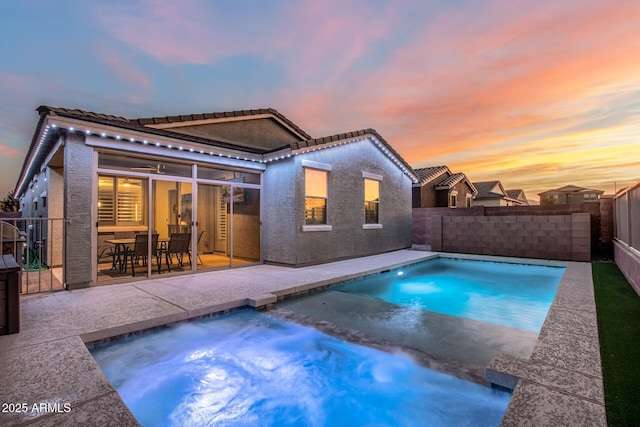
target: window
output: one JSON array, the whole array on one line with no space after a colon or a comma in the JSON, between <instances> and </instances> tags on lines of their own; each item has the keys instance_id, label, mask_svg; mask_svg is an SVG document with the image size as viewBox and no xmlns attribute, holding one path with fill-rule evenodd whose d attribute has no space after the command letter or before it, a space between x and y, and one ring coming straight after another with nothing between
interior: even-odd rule
<instances>
[{"instance_id":1,"label":"window","mask_svg":"<svg viewBox=\"0 0 640 427\"><path fill-rule=\"evenodd\" d=\"M365 224L379 224L379 182L380 181L366 178L364 180L364 197L365 219Z\"/></svg>"},{"instance_id":2,"label":"window","mask_svg":"<svg viewBox=\"0 0 640 427\"><path fill-rule=\"evenodd\" d=\"M107 176L98 176L98 225L116 225L120 226L131 225L145 225L146 199L146 180L134 178Z\"/></svg>"},{"instance_id":3,"label":"window","mask_svg":"<svg viewBox=\"0 0 640 427\"><path fill-rule=\"evenodd\" d=\"M466 207L471 207L472 205L472 195L468 194L466 196Z\"/></svg>"},{"instance_id":4,"label":"window","mask_svg":"<svg viewBox=\"0 0 640 427\"><path fill-rule=\"evenodd\" d=\"M323 225L327 224L327 179L328 173L327 171L308 168L305 168L305 225Z\"/></svg>"},{"instance_id":5,"label":"window","mask_svg":"<svg viewBox=\"0 0 640 427\"><path fill-rule=\"evenodd\" d=\"M457 192L452 192L450 195L450 207L453 208L457 208Z\"/></svg>"}]
</instances>

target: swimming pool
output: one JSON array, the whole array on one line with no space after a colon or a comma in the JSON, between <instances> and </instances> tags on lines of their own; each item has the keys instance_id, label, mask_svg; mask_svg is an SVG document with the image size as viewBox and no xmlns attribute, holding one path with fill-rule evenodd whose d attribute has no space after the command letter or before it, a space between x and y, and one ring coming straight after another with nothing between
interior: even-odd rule
<instances>
[{"instance_id":1,"label":"swimming pool","mask_svg":"<svg viewBox=\"0 0 640 427\"><path fill-rule=\"evenodd\" d=\"M373 425L413 426L418 425L499 425L511 395L419 366L402 354L393 355L346 342L321 333L314 329L283 321L261 313L245 310L227 315L179 324L140 335L93 346L91 353L142 426L171 425L266 425L344 426Z\"/></svg>"},{"instance_id":2,"label":"swimming pool","mask_svg":"<svg viewBox=\"0 0 640 427\"><path fill-rule=\"evenodd\" d=\"M530 331L539 332L566 268L447 258L440 257L407 267L343 283L335 286L333 290L364 296L399 305Z\"/></svg>"}]
</instances>

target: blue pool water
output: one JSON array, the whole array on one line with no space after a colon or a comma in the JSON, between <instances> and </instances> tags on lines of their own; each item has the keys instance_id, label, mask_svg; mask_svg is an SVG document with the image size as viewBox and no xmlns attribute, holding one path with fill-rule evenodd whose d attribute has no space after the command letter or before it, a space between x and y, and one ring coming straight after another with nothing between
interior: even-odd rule
<instances>
[{"instance_id":1,"label":"blue pool water","mask_svg":"<svg viewBox=\"0 0 640 427\"><path fill-rule=\"evenodd\" d=\"M539 332L553 300L565 268L445 258L438 258L404 268L344 283L333 288L335 290L374 298L391 303L525 330Z\"/></svg>"},{"instance_id":2,"label":"blue pool water","mask_svg":"<svg viewBox=\"0 0 640 427\"><path fill-rule=\"evenodd\" d=\"M314 329L290 323L251 311L241 311L228 315L180 324L146 334L95 346L91 353L142 426L188 426L192 425L239 426L275 426L290 425L313 426L498 426L511 395L419 366L402 354L393 355L353 344L322 334Z\"/></svg>"}]
</instances>

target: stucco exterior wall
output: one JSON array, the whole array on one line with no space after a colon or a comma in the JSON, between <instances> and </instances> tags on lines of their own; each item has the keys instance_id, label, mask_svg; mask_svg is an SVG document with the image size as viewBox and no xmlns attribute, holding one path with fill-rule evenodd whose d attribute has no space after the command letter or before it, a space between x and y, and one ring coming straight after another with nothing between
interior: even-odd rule
<instances>
[{"instance_id":1,"label":"stucco exterior wall","mask_svg":"<svg viewBox=\"0 0 640 427\"><path fill-rule=\"evenodd\" d=\"M91 247L92 235L92 188L93 176L92 171L93 149L84 144L84 138L76 135L69 135L67 139L64 154L65 171L64 180L64 215L68 222L66 228L65 271L65 278L68 289L87 287L91 285L92 279L92 261L94 252Z\"/></svg>"},{"instance_id":2,"label":"stucco exterior wall","mask_svg":"<svg viewBox=\"0 0 640 427\"><path fill-rule=\"evenodd\" d=\"M301 265L325 262L345 258L370 255L410 247L411 243L411 180L371 142L369 139L327 149L311 152L295 156L296 190L295 232L296 236L296 264ZM303 159L332 165L332 169L328 175L327 221L332 227L332 231L308 232L303 231L305 206L304 171L302 164ZM379 222L383 228L375 229L363 229L364 219L364 183L363 172L379 175L383 177L380 187Z\"/></svg>"}]
</instances>

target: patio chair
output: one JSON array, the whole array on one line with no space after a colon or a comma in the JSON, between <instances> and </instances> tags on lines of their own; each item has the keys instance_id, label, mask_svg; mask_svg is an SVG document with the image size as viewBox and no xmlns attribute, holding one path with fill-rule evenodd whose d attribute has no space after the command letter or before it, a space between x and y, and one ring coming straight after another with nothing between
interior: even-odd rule
<instances>
[{"instance_id":1,"label":"patio chair","mask_svg":"<svg viewBox=\"0 0 640 427\"><path fill-rule=\"evenodd\" d=\"M175 255L179 266L184 268L183 257L186 254L189 260L189 264L191 264L191 255L189 249L191 242L191 233L172 233L164 251L167 266L169 273L171 270L171 266L174 254Z\"/></svg>"},{"instance_id":2,"label":"patio chair","mask_svg":"<svg viewBox=\"0 0 640 427\"><path fill-rule=\"evenodd\" d=\"M198 236L196 248L197 248L197 260L199 264L204 264L202 259L200 255L200 250L199 248L200 242L205 232L205 230L202 230L199 234Z\"/></svg>"},{"instance_id":3,"label":"patio chair","mask_svg":"<svg viewBox=\"0 0 640 427\"><path fill-rule=\"evenodd\" d=\"M130 259L131 264L132 276L135 277L135 270L134 263L138 263L141 258L143 260L142 265L146 266L148 255L148 236L145 234L139 234L135 236L134 247L127 247L125 251L125 258L124 263L126 272L127 263ZM159 274L161 271L161 257L158 251L158 234L152 234L152 244L151 246L152 254L156 259Z\"/></svg>"},{"instance_id":4,"label":"patio chair","mask_svg":"<svg viewBox=\"0 0 640 427\"><path fill-rule=\"evenodd\" d=\"M98 238L99 244L97 250L97 264L100 264L102 259L106 258L110 260L112 265L110 269L116 269L116 257L118 254L115 245L105 242L105 240L116 238L114 233L109 234L99 234Z\"/></svg>"}]
</instances>

